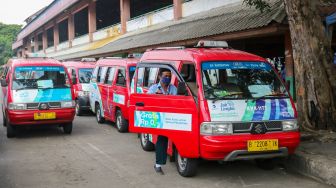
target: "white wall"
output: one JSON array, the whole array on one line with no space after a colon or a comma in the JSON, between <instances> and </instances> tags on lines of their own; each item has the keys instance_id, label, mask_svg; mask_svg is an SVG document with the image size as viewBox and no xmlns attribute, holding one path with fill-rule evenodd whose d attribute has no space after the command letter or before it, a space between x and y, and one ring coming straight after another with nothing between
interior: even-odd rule
<instances>
[{"instance_id":1,"label":"white wall","mask_svg":"<svg viewBox=\"0 0 336 188\"><path fill-rule=\"evenodd\" d=\"M150 26L156 24L171 20L173 20L174 17L173 12L173 7L169 7L156 12L146 14L142 16L131 20L127 22L127 31L133 31L142 28Z\"/></svg>"},{"instance_id":2,"label":"white wall","mask_svg":"<svg viewBox=\"0 0 336 188\"><path fill-rule=\"evenodd\" d=\"M85 35L75 38L72 42L72 46L76 46L77 45L89 43L89 35L87 35L89 34Z\"/></svg>"},{"instance_id":3,"label":"white wall","mask_svg":"<svg viewBox=\"0 0 336 188\"><path fill-rule=\"evenodd\" d=\"M183 17L187 17L192 15L198 13L210 10L211 9L219 7L236 3L241 3L244 1L242 0L193 0L183 4L182 9L182 15Z\"/></svg>"}]
</instances>

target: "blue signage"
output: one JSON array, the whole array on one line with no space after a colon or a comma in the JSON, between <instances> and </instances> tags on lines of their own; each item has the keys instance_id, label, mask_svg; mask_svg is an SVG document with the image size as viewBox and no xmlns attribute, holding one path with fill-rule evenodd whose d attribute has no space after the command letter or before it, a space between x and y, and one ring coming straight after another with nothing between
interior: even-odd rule
<instances>
[{"instance_id":1,"label":"blue signage","mask_svg":"<svg viewBox=\"0 0 336 188\"><path fill-rule=\"evenodd\" d=\"M272 69L270 65L266 63L262 62L206 62L202 63L202 68L203 70L218 69L253 69L266 70L270 70Z\"/></svg>"}]
</instances>

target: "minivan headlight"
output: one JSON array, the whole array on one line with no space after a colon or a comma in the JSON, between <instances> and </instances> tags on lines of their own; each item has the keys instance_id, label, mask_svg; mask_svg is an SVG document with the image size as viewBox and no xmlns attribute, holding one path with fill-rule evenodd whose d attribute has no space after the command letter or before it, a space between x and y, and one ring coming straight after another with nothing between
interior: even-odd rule
<instances>
[{"instance_id":1,"label":"minivan headlight","mask_svg":"<svg viewBox=\"0 0 336 188\"><path fill-rule=\"evenodd\" d=\"M205 122L207 123L202 123L201 126L200 131L201 135L224 135L233 134L233 132L232 123L215 123Z\"/></svg>"},{"instance_id":2,"label":"minivan headlight","mask_svg":"<svg viewBox=\"0 0 336 188\"><path fill-rule=\"evenodd\" d=\"M10 110L26 110L27 108L27 104L23 103L10 103L8 107Z\"/></svg>"},{"instance_id":3,"label":"minivan headlight","mask_svg":"<svg viewBox=\"0 0 336 188\"><path fill-rule=\"evenodd\" d=\"M61 108L74 108L75 106L75 101L62 101L61 104Z\"/></svg>"},{"instance_id":4,"label":"minivan headlight","mask_svg":"<svg viewBox=\"0 0 336 188\"><path fill-rule=\"evenodd\" d=\"M283 131L295 131L299 129L297 128L299 128L297 124L297 120L289 120L285 121L282 121L282 125Z\"/></svg>"}]
</instances>

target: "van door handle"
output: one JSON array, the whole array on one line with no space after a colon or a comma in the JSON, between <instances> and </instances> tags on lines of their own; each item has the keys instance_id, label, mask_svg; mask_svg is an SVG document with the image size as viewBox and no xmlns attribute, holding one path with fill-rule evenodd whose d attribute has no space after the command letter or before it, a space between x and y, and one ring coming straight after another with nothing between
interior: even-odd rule
<instances>
[{"instance_id":1,"label":"van door handle","mask_svg":"<svg viewBox=\"0 0 336 188\"><path fill-rule=\"evenodd\" d=\"M142 102L137 102L136 101L135 106L139 106L142 107L146 105Z\"/></svg>"}]
</instances>

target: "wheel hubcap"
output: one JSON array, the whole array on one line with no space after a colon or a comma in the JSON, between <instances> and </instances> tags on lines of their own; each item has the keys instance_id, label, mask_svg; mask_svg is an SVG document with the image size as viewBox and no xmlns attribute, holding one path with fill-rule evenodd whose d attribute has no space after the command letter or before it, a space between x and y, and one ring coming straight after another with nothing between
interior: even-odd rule
<instances>
[{"instance_id":1,"label":"wheel hubcap","mask_svg":"<svg viewBox=\"0 0 336 188\"><path fill-rule=\"evenodd\" d=\"M117 126L120 130L121 124L121 116L119 114L117 117Z\"/></svg>"},{"instance_id":2,"label":"wheel hubcap","mask_svg":"<svg viewBox=\"0 0 336 188\"><path fill-rule=\"evenodd\" d=\"M178 154L178 163L179 167L183 172L186 168L187 162L187 159L182 157Z\"/></svg>"},{"instance_id":3,"label":"wheel hubcap","mask_svg":"<svg viewBox=\"0 0 336 188\"><path fill-rule=\"evenodd\" d=\"M100 110L98 108L96 115L98 121L100 121Z\"/></svg>"},{"instance_id":4,"label":"wheel hubcap","mask_svg":"<svg viewBox=\"0 0 336 188\"><path fill-rule=\"evenodd\" d=\"M76 104L76 108L75 108L77 115L79 111L79 106L80 105Z\"/></svg>"},{"instance_id":5,"label":"wheel hubcap","mask_svg":"<svg viewBox=\"0 0 336 188\"><path fill-rule=\"evenodd\" d=\"M146 134L141 134L141 139L142 137L141 141L143 146L145 146L146 145L148 141L147 142L147 138Z\"/></svg>"}]
</instances>

